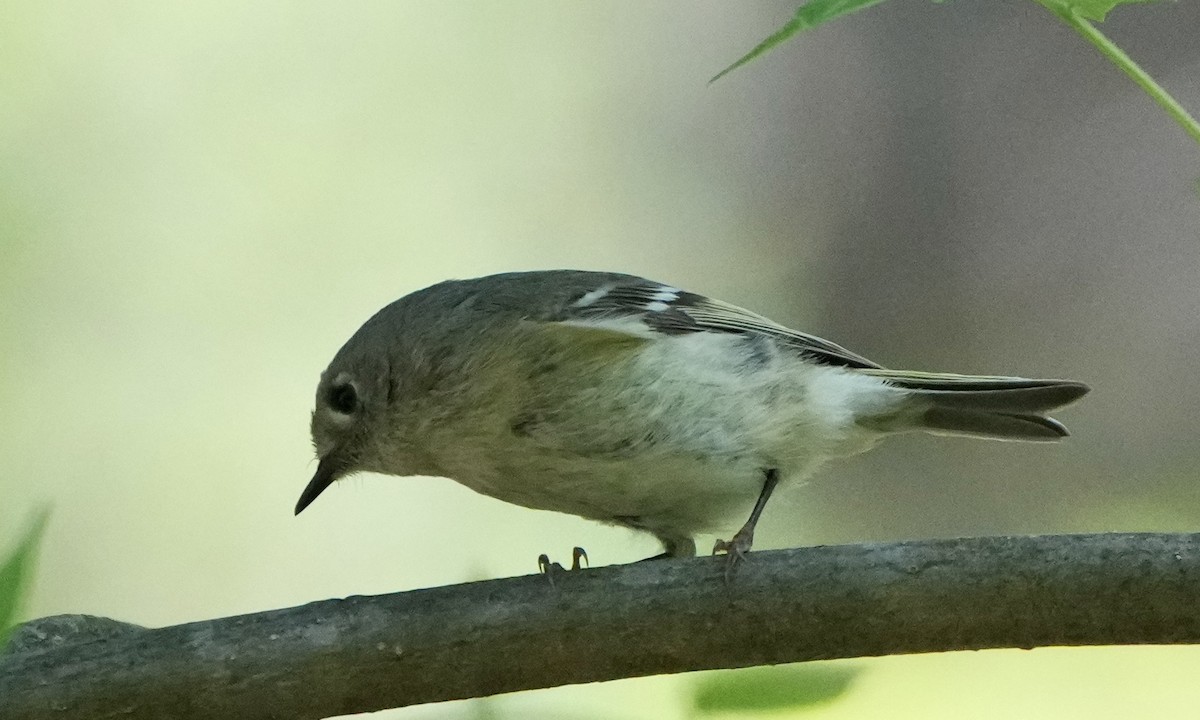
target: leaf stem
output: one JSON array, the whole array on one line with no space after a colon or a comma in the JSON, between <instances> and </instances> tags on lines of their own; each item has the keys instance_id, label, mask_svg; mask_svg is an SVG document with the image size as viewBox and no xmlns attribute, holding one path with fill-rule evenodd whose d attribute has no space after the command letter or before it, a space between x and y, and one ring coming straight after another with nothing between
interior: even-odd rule
<instances>
[{"instance_id":1,"label":"leaf stem","mask_svg":"<svg viewBox=\"0 0 1200 720\"><path fill-rule=\"evenodd\" d=\"M1175 99L1118 46L1110 40L1090 22L1069 6L1065 7L1042 2L1042 4L1053 12L1090 42L1124 72L1161 106L1196 142L1200 145L1200 125L1179 102Z\"/></svg>"}]
</instances>

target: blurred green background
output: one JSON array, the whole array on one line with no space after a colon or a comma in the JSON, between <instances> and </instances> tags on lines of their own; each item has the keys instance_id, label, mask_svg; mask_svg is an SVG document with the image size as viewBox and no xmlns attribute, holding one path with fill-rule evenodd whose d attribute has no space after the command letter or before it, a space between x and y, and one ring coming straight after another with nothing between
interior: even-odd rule
<instances>
[{"instance_id":1,"label":"blurred green background","mask_svg":"<svg viewBox=\"0 0 1200 720\"><path fill-rule=\"evenodd\" d=\"M907 437L842 463L774 501L760 526L759 547L961 535L1200 528L1200 449L1196 442L1200 360L1200 155L1185 134L1095 51L1031 2L929 4L897 0L807 35L709 87L705 82L790 17L795 2L234 3L16 1L6 4L0 40L0 551L44 504L52 507L26 617L80 611L153 626L304 603L308 601L533 572L539 552L562 558L582 544L596 564L631 561L657 551L652 540L569 517L510 507L443 480L362 477L341 483L298 519L291 508L314 467L306 428L317 377L338 347L378 307L437 280L518 269L573 267L629 271L737 302L896 367L1081 379L1096 388L1083 404L1061 414L1076 436L1058 447ZM862 671L844 698L798 713L818 718L1102 718L1191 716L1200 704L1200 647L980 652L853 662ZM696 675L560 689L383 713L396 718L521 717L687 718ZM1118 10L1103 27L1191 110L1200 109L1200 2Z\"/></svg>"}]
</instances>

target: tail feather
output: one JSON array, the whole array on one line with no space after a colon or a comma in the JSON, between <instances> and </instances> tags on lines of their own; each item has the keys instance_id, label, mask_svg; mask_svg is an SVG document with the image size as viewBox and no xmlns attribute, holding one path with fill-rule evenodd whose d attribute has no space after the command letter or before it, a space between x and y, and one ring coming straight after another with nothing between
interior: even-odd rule
<instances>
[{"instance_id":1,"label":"tail feather","mask_svg":"<svg viewBox=\"0 0 1200 720\"><path fill-rule=\"evenodd\" d=\"M867 369L857 371L884 379L892 385L909 391L910 428L926 430L938 434L962 435L999 439L1038 441L1055 441L1069 434L1065 427L1046 413L1076 401L1089 391L1088 385L1068 380L959 375Z\"/></svg>"},{"instance_id":2,"label":"tail feather","mask_svg":"<svg viewBox=\"0 0 1200 720\"><path fill-rule=\"evenodd\" d=\"M936 406L923 413L918 427L936 434L960 435L987 438L1033 441L1056 441L1069 435L1067 429L1058 421L1048 417L1036 415L1021 415L942 408Z\"/></svg>"}]
</instances>

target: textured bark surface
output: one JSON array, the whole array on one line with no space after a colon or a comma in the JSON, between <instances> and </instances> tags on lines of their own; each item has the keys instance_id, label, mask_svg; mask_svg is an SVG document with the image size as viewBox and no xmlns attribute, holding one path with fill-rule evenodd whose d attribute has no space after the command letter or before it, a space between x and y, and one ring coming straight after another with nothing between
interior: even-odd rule
<instances>
[{"instance_id":1,"label":"textured bark surface","mask_svg":"<svg viewBox=\"0 0 1200 720\"><path fill-rule=\"evenodd\" d=\"M154 629L80 616L34 620L17 633L17 646L0 658L0 716L7 720L137 718L314 718L529 689L655 674L823 659L971 649L1060 645L1200 643L1200 534L1112 534L976 538L754 552L726 585L722 557L664 561L559 573L552 586L543 576L526 576L378 596L321 601L299 607Z\"/></svg>"}]
</instances>

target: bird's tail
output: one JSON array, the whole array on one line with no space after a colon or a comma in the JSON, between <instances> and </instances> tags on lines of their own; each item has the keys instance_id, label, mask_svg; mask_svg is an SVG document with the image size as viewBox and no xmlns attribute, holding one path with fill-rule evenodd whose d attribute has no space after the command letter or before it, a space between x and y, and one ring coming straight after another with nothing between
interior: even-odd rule
<instances>
[{"instance_id":1,"label":"bird's tail","mask_svg":"<svg viewBox=\"0 0 1200 720\"><path fill-rule=\"evenodd\" d=\"M1055 441L1069 434L1065 427L1046 413L1076 401L1089 391L1088 385L1067 380L963 375L875 369L863 369L856 372L882 379L892 386L909 391L903 427L893 429L918 429L938 434L959 435L1008 440Z\"/></svg>"}]
</instances>

